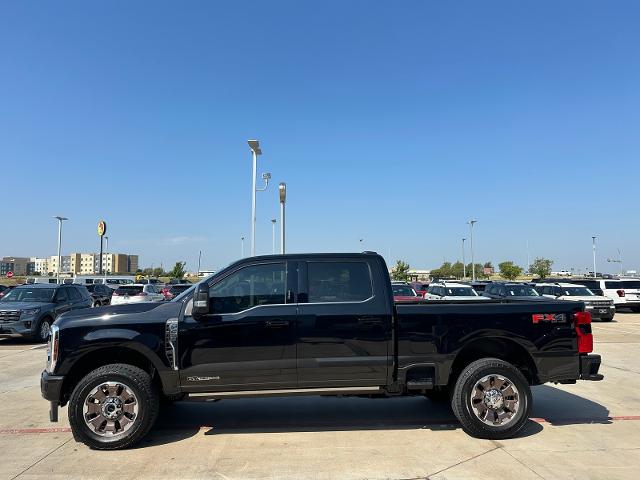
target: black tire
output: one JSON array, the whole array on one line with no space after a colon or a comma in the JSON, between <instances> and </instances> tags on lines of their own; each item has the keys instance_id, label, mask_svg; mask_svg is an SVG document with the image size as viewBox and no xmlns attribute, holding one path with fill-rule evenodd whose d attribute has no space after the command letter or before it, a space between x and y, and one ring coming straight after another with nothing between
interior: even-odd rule
<instances>
[{"instance_id":1,"label":"black tire","mask_svg":"<svg viewBox=\"0 0 640 480\"><path fill-rule=\"evenodd\" d=\"M508 362L494 358L485 358L473 362L464 369L458 378L454 388L451 405L454 413L460 422L464 431L472 437L498 440L512 437L522 429L528 420L532 403L531 389L527 380L521 372ZM512 386L506 390L514 393L517 388L517 395L504 396L499 392L499 398L510 399L517 398L516 410L504 424L488 424L481 420L472 406L472 393L484 390L475 390L476 383L488 377L491 384L491 376L502 377ZM494 415L495 410L485 407L484 400L474 404L480 409L485 408L488 415ZM490 390L503 391L499 386ZM506 408L504 412L509 412Z\"/></svg>"},{"instance_id":2,"label":"black tire","mask_svg":"<svg viewBox=\"0 0 640 480\"><path fill-rule=\"evenodd\" d=\"M451 400L451 390L447 387L438 388L433 390L429 390L425 391L425 397L431 401L437 403L449 403Z\"/></svg>"},{"instance_id":3,"label":"black tire","mask_svg":"<svg viewBox=\"0 0 640 480\"><path fill-rule=\"evenodd\" d=\"M175 402L183 400L186 396L186 394L182 393L177 394L167 395L161 394L160 399L161 406L169 406L174 404Z\"/></svg>"},{"instance_id":4,"label":"black tire","mask_svg":"<svg viewBox=\"0 0 640 480\"><path fill-rule=\"evenodd\" d=\"M95 369L78 382L71 396L68 409L69 421L75 440L84 443L93 449L104 450L124 449L132 446L143 438L153 426L157 418L159 410L159 396L152 384L152 380L148 373L137 367L126 364L112 364ZM91 392L106 382L110 382L125 386L134 394L138 410L128 429L118 434L111 436L97 433L86 424L83 410L86 400Z\"/></svg>"},{"instance_id":5,"label":"black tire","mask_svg":"<svg viewBox=\"0 0 640 480\"><path fill-rule=\"evenodd\" d=\"M91 308L97 308L101 306L101 305L100 301L96 301L98 300L92 302Z\"/></svg>"},{"instance_id":6,"label":"black tire","mask_svg":"<svg viewBox=\"0 0 640 480\"><path fill-rule=\"evenodd\" d=\"M603 317L599 319L601 320L599 321L604 322L610 322L612 321L614 317Z\"/></svg>"},{"instance_id":7,"label":"black tire","mask_svg":"<svg viewBox=\"0 0 640 480\"><path fill-rule=\"evenodd\" d=\"M53 321L50 317L46 316L38 320L34 333L32 335L32 340L38 343L44 343L48 341L49 333ZM46 330L46 334L44 333Z\"/></svg>"}]
</instances>

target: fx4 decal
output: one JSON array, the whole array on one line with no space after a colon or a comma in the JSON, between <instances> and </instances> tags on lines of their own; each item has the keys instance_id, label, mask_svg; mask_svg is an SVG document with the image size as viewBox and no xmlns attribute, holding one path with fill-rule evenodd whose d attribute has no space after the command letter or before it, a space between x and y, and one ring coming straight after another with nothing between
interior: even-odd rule
<instances>
[{"instance_id":1,"label":"fx4 decal","mask_svg":"<svg viewBox=\"0 0 640 480\"><path fill-rule=\"evenodd\" d=\"M532 320L535 325L541 322L558 323L562 323L566 322L565 314L532 314Z\"/></svg>"}]
</instances>

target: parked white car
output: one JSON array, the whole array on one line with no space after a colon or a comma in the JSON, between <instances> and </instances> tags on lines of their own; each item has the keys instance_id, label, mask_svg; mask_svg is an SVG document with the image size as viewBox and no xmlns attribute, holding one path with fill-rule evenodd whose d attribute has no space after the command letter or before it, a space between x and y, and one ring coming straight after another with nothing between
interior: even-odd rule
<instances>
[{"instance_id":1,"label":"parked white car","mask_svg":"<svg viewBox=\"0 0 640 480\"><path fill-rule=\"evenodd\" d=\"M132 303L155 302L159 302L164 301L164 296L156 286L152 284L131 284L129 285L122 285L115 290L111 299L111 305L127 304Z\"/></svg>"},{"instance_id":2,"label":"parked white car","mask_svg":"<svg viewBox=\"0 0 640 480\"><path fill-rule=\"evenodd\" d=\"M445 300L468 301L483 301L490 300L489 298L479 295L470 285L452 282L435 282L430 284L424 296L425 299L430 300Z\"/></svg>"},{"instance_id":3,"label":"parked white car","mask_svg":"<svg viewBox=\"0 0 640 480\"><path fill-rule=\"evenodd\" d=\"M612 299L604 296L595 295L590 289L583 285L571 283L540 283L535 286L536 291L543 296L554 299L581 302L585 303L585 310L591 313L592 318L604 321L611 321L614 317L616 310Z\"/></svg>"},{"instance_id":4,"label":"parked white car","mask_svg":"<svg viewBox=\"0 0 640 480\"><path fill-rule=\"evenodd\" d=\"M629 278L629 279L626 278L621 280L622 285L625 293L625 307L629 308L635 312L640 312L640 279L634 278L633 279Z\"/></svg>"}]
</instances>

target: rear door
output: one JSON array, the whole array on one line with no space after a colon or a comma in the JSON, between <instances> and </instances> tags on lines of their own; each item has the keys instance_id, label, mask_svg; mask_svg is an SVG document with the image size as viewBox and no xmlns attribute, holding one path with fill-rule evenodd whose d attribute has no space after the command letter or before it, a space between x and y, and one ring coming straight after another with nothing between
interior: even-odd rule
<instances>
[{"instance_id":1,"label":"rear door","mask_svg":"<svg viewBox=\"0 0 640 480\"><path fill-rule=\"evenodd\" d=\"M356 259L325 258L316 260L299 262L297 353L299 387L373 386L386 384L390 349L392 308L388 290L380 283L373 280L383 278L380 265L376 262Z\"/></svg>"}]
</instances>

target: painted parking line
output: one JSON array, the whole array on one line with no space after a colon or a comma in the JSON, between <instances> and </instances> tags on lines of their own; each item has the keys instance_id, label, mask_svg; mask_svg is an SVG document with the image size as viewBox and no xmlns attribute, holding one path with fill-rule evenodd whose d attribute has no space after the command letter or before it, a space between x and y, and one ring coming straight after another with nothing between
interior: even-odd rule
<instances>
[{"instance_id":1,"label":"painted parking line","mask_svg":"<svg viewBox=\"0 0 640 480\"><path fill-rule=\"evenodd\" d=\"M592 324L592 328L595 328L602 332L606 332L611 334L624 333L634 335L640 335L640 330L638 331L630 331L618 329L607 328L595 325Z\"/></svg>"},{"instance_id":2,"label":"painted parking line","mask_svg":"<svg viewBox=\"0 0 640 480\"><path fill-rule=\"evenodd\" d=\"M622 421L640 421L640 416L626 415L628 416L592 417L558 418L554 419L532 417L530 420L540 424L567 424L582 423L586 424L591 423L595 424ZM34 434L61 433L70 433L72 428L66 427L54 427L52 428L0 428L0 435L9 435L13 434L17 435ZM417 427L421 425L425 426L442 425L453 426L458 425L458 422L451 419L444 419L440 420L432 420L425 422L410 422ZM178 426L173 427L165 427L151 431L156 432L178 430L187 430L189 427ZM198 430L217 430L217 427L209 426L199 426ZM225 427L225 431L234 430ZM389 429L393 429L393 425L389 425ZM321 426L328 426L326 423ZM282 429L287 429L283 425Z\"/></svg>"}]
</instances>

